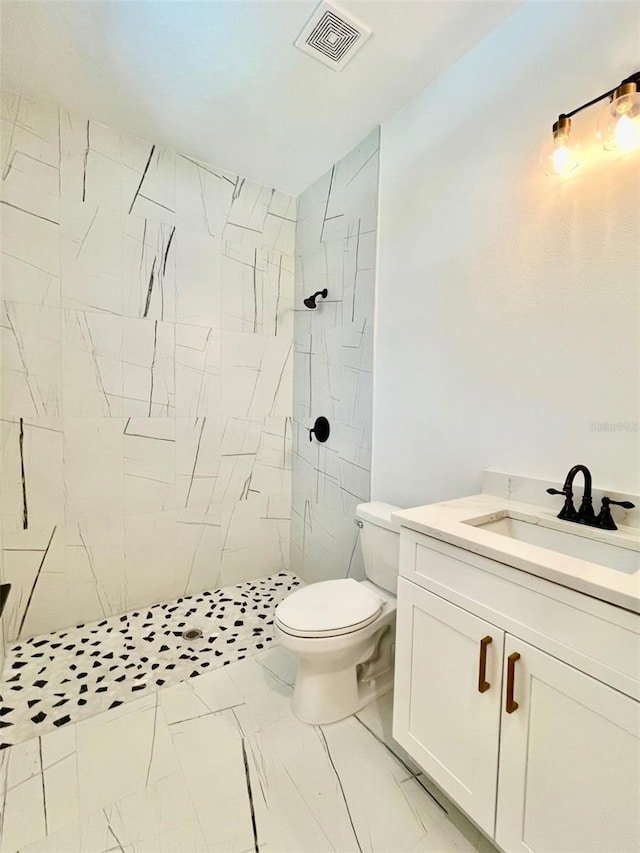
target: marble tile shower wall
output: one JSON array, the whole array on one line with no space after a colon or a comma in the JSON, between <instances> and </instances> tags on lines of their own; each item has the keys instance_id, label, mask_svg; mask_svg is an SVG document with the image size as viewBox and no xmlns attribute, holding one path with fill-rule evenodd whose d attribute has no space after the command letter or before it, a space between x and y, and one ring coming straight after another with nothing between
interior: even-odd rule
<instances>
[{"instance_id":1,"label":"marble tile shower wall","mask_svg":"<svg viewBox=\"0 0 640 853\"><path fill-rule=\"evenodd\" d=\"M5 642L2 618L0 618L0 675L1 675L4 667L5 657ZM3 541L2 526L0 523L0 584L4 584L3 553ZM0 476L0 519L2 516L2 479ZM2 372L0 368L0 407L1 407L2 391ZM1 278L0 280L0 291L1 289ZM0 419L1 417L1 408L0 409Z\"/></svg>"},{"instance_id":2,"label":"marble tile shower wall","mask_svg":"<svg viewBox=\"0 0 640 853\"><path fill-rule=\"evenodd\" d=\"M2 93L2 396L0 445L4 577L14 585L5 616L5 636L11 640L114 614L188 593L232 584L287 568L289 555L295 199L70 113Z\"/></svg>"},{"instance_id":3,"label":"marble tile shower wall","mask_svg":"<svg viewBox=\"0 0 640 853\"><path fill-rule=\"evenodd\" d=\"M293 422L294 426L291 551L292 569L308 582L348 576L360 578L363 573L354 517L356 505L370 498L373 330L378 188L379 129L375 130L359 145L299 197L296 242ZM332 432L326 444L309 441L308 429L320 414L329 418ZM327 287L329 296L314 311L303 307L303 298Z\"/></svg>"}]
</instances>

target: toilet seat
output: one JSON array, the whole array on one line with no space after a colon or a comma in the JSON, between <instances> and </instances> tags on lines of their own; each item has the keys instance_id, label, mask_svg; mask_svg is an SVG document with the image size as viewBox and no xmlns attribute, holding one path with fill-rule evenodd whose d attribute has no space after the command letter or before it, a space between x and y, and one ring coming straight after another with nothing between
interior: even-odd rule
<instances>
[{"instance_id":1,"label":"toilet seat","mask_svg":"<svg viewBox=\"0 0 640 853\"><path fill-rule=\"evenodd\" d=\"M296 591L283 600L276 608L275 619L280 628L288 634L301 637L328 637L351 633L373 622L379 615L384 604L383 599L362 584L352 579L341 579L315 583Z\"/></svg>"}]
</instances>

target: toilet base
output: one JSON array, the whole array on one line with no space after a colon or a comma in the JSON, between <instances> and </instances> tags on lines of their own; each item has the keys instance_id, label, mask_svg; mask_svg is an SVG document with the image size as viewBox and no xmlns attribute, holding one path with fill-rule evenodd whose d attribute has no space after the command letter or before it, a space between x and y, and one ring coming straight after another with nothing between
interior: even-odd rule
<instances>
[{"instance_id":1,"label":"toilet base","mask_svg":"<svg viewBox=\"0 0 640 853\"><path fill-rule=\"evenodd\" d=\"M329 673L323 678L316 675L307 678L298 671L292 701L292 711L296 717L307 724L320 725L336 722L355 713L373 701L391 690L393 686L393 669L370 681L366 685L358 684L355 674L355 668L339 673Z\"/></svg>"},{"instance_id":2,"label":"toilet base","mask_svg":"<svg viewBox=\"0 0 640 853\"><path fill-rule=\"evenodd\" d=\"M353 714L392 688L395 638L395 619L356 646L331 655L313 654L300 654L298 662L298 668L292 701L292 711L297 718L306 723L317 725L335 722Z\"/></svg>"}]
</instances>

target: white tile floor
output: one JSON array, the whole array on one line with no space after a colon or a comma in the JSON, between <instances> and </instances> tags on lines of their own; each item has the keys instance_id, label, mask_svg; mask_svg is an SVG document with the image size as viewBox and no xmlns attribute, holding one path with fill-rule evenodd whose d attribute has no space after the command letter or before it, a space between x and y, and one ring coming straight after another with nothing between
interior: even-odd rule
<instances>
[{"instance_id":1,"label":"white tile floor","mask_svg":"<svg viewBox=\"0 0 640 853\"><path fill-rule=\"evenodd\" d=\"M250 658L210 672L4 750L0 757L0 783L4 785L1 852L76 853L80 851L119 851L123 853L269 851L300 853L356 851L449 853L493 850L489 842L438 794L449 815L424 788L421 779L389 750L391 694L344 721L319 728L302 724L292 716L289 703L295 671L294 660L283 650L275 646Z\"/></svg>"}]
</instances>

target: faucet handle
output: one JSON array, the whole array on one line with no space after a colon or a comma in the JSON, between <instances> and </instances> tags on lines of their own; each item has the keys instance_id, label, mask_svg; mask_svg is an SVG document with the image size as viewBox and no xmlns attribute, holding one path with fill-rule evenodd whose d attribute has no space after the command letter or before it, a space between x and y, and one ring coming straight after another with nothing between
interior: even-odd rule
<instances>
[{"instance_id":1,"label":"faucet handle","mask_svg":"<svg viewBox=\"0 0 640 853\"><path fill-rule=\"evenodd\" d=\"M570 486L565 486L561 491L554 488L549 488L546 490L548 494L555 495L561 495L565 497L565 503L557 517L564 520L575 520L578 514L573 503L573 492Z\"/></svg>"},{"instance_id":2,"label":"faucet handle","mask_svg":"<svg viewBox=\"0 0 640 853\"><path fill-rule=\"evenodd\" d=\"M622 507L626 509L631 509L635 508L635 504L629 501L616 501L611 499L607 497L603 497L602 501L608 505L614 505Z\"/></svg>"},{"instance_id":3,"label":"faucet handle","mask_svg":"<svg viewBox=\"0 0 640 853\"><path fill-rule=\"evenodd\" d=\"M610 505L620 506L626 509L634 509L636 505L629 501L617 501L613 500L607 496L602 497L602 507L596 519L596 526L609 530L618 530L610 511Z\"/></svg>"}]
</instances>

